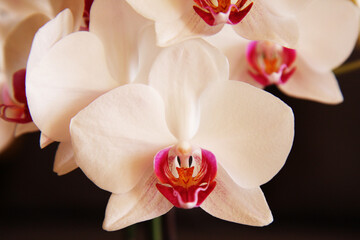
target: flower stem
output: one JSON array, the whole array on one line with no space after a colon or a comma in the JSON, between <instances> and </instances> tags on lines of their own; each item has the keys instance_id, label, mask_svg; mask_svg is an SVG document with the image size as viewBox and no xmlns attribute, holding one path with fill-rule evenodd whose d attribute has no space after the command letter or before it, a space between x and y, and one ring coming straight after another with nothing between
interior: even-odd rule
<instances>
[{"instance_id":1,"label":"flower stem","mask_svg":"<svg viewBox=\"0 0 360 240\"><path fill-rule=\"evenodd\" d=\"M333 70L333 72L337 75L345 74L353 71L358 70L360 69L360 60L355 60L355 61L344 64L341 66Z\"/></svg>"},{"instance_id":2,"label":"flower stem","mask_svg":"<svg viewBox=\"0 0 360 240\"><path fill-rule=\"evenodd\" d=\"M160 240L164 239L162 237L162 228L161 217L157 217L159 218L156 218L151 221L152 225L152 239L155 240Z\"/></svg>"}]
</instances>

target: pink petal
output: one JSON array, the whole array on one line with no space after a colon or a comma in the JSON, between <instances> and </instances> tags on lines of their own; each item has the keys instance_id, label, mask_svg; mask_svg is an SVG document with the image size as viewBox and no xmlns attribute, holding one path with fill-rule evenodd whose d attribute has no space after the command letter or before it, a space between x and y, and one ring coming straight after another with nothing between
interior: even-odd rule
<instances>
[{"instance_id":1,"label":"pink petal","mask_svg":"<svg viewBox=\"0 0 360 240\"><path fill-rule=\"evenodd\" d=\"M75 161L74 153L72 147L71 142L61 142L58 147L55 157L54 165L53 167L53 171L57 173L59 176L64 175L74 170L78 167Z\"/></svg>"},{"instance_id":2,"label":"pink petal","mask_svg":"<svg viewBox=\"0 0 360 240\"><path fill-rule=\"evenodd\" d=\"M33 120L42 132L55 141L69 141L70 137L69 132L70 119L97 97L107 91L117 86L117 83L111 78L106 65L106 58L102 43L95 35L87 32L79 32L70 35L54 45L34 68L29 70L27 77L27 86L26 91L28 103Z\"/></svg>"},{"instance_id":3,"label":"pink petal","mask_svg":"<svg viewBox=\"0 0 360 240\"><path fill-rule=\"evenodd\" d=\"M223 80L228 78L228 64L224 55L219 51L202 40L191 40L165 49L161 52L154 63L149 76L149 85L155 88L164 99L166 112L166 119L170 130L174 136L180 140L188 140L194 135L198 126L198 100L201 94L209 83Z\"/></svg>"},{"instance_id":4,"label":"pink petal","mask_svg":"<svg viewBox=\"0 0 360 240\"><path fill-rule=\"evenodd\" d=\"M112 194L110 198L106 209L105 218L103 225L103 228L108 231L113 231L121 229L133 224L155 218L164 214L170 210L173 205L167 201L155 187L157 180L152 171L152 168L148 168L146 176L130 191L122 194Z\"/></svg>"},{"instance_id":5,"label":"pink petal","mask_svg":"<svg viewBox=\"0 0 360 240\"><path fill-rule=\"evenodd\" d=\"M116 193L124 193L132 189L142 178L146 170L152 166L153 158L158 151L177 142L169 131L166 124L165 119L164 104L161 98L153 88L140 84L130 84L115 89L103 95L97 99L86 108L74 117L71 123L71 130L72 142L76 157L76 161L78 165L91 180L100 187L106 190Z\"/></svg>"},{"instance_id":6,"label":"pink petal","mask_svg":"<svg viewBox=\"0 0 360 240\"><path fill-rule=\"evenodd\" d=\"M211 151L219 162L238 185L245 188L254 188L269 181L281 168L285 162L292 145L294 130L294 121L292 110L285 104L277 98L262 90L253 87L247 84L235 81L226 81L224 82L214 83L203 95L201 99L201 118L197 135L193 138L193 143Z\"/></svg>"},{"instance_id":7,"label":"pink petal","mask_svg":"<svg viewBox=\"0 0 360 240\"><path fill-rule=\"evenodd\" d=\"M303 99L311 100L323 103L332 104L337 104L343 102L343 97L339 86L335 76L331 71L323 72L317 70L319 69L315 69L306 62L302 55L298 54L298 57L295 63L297 69L288 81L284 84L278 85L279 89L283 91L287 95Z\"/></svg>"},{"instance_id":8,"label":"pink petal","mask_svg":"<svg viewBox=\"0 0 360 240\"><path fill-rule=\"evenodd\" d=\"M261 189L259 187L248 189L243 188L237 185L220 165L218 171L218 175L216 179L217 185L214 190L205 200L200 207L210 214L221 219L237 223L256 226L262 226L270 224L273 220L271 213Z\"/></svg>"}]
</instances>

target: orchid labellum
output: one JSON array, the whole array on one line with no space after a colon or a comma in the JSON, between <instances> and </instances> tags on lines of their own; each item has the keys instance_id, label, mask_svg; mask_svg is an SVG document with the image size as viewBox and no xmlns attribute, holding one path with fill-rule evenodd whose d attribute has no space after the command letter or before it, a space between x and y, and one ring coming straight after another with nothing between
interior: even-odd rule
<instances>
[{"instance_id":1,"label":"orchid labellum","mask_svg":"<svg viewBox=\"0 0 360 240\"><path fill-rule=\"evenodd\" d=\"M89 178L100 187L113 193L108 203L104 225L105 230L114 230L164 214L174 206L182 208L200 207L214 216L234 222L260 226L269 224L272 220L271 213L259 186L270 180L282 167L291 148L293 136L293 117L291 109L278 99L263 91L243 83L228 80L228 67L226 59L219 51L201 40L189 40L162 50L151 67L147 84L129 84L114 89L100 96L75 116L70 125L72 142L78 165Z\"/></svg>"},{"instance_id":2,"label":"orchid labellum","mask_svg":"<svg viewBox=\"0 0 360 240\"><path fill-rule=\"evenodd\" d=\"M274 84L287 95L329 104L336 104L343 101L342 93L332 70L343 63L353 50L359 30L359 9L349 1L335 0L320 1L314 1L304 10L297 15L299 30L299 39L298 46L294 49L290 49L270 41L250 41L243 39L235 39L236 34L231 28L227 28L221 33L213 37L209 37L208 41L223 50L229 60L232 79L243 81L262 88Z\"/></svg>"},{"instance_id":3,"label":"orchid labellum","mask_svg":"<svg viewBox=\"0 0 360 240\"><path fill-rule=\"evenodd\" d=\"M224 25L231 25L238 34L243 37L252 40L268 40L273 41L285 46L292 47L296 45L298 37L298 29L295 16L299 11L303 10L310 1L308 0L293 0L290 2L287 0L277 0L273 1L261 0L154 0L150 1L126 0L139 13L155 22L158 44L161 46L167 46L190 38L213 35L221 30Z\"/></svg>"}]
</instances>

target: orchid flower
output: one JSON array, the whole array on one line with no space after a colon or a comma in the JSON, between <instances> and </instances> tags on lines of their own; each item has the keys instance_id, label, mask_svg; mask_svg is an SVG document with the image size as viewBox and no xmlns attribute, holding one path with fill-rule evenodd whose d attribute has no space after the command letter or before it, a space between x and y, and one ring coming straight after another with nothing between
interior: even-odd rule
<instances>
[{"instance_id":1,"label":"orchid flower","mask_svg":"<svg viewBox=\"0 0 360 240\"><path fill-rule=\"evenodd\" d=\"M45 146L50 140L60 142L55 158L54 171L60 175L65 174L77 168L74 158L69 131L70 119L91 102L99 96L116 87L129 83L135 79L134 74L137 70L136 65L143 65L141 74L146 74L145 67L151 55L138 59L138 33L147 21L140 16L124 1L110 0L106 1L95 1L91 8L89 32L83 31L71 33L72 21L68 11L63 12L55 19L43 27L36 35L28 63L27 82L26 92L31 115L34 122L42 132L41 145ZM143 32L141 45L144 55L155 50L155 39L151 40L151 31ZM152 47L151 51L147 50L147 46ZM113 21L117 23L115 29L113 25Z\"/></svg>"},{"instance_id":2,"label":"orchid flower","mask_svg":"<svg viewBox=\"0 0 360 240\"><path fill-rule=\"evenodd\" d=\"M147 84L131 84L119 87L99 97L81 111L72 119L70 127L72 141L78 166L98 186L112 193L107 208L103 227L107 230L115 230L162 215L174 206L182 208L191 208L199 206L212 215L229 221L260 226L269 224L272 220L272 216L259 185L269 181L283 166L291 147L293 138L293 117L291 109L277 98L247 84L228 80L228 66L225 56L202 40L189 40L162 50L151 67Z\"/></svg>"},{"instance_id":3,"label":"orchid flower","mask_svg":"<svg viewBox=\"0 0 360 240\"><path fill-rule=\"evenodd\" d=\"M253 40L270 40L286 46L295 46L298 36L297 24L295 18L296 13L303 9L311 0L277 0L273 1L261 0L154 0L150 1L138 0L127 0L134 8L139 13L155 22L158 44L161 46L171 45L180 41L195 37L212 35L220 31L225 24L232 25L235 31L242 37Z\"/></svg>"},{"instance_id":4,"label":"orchid flower","mask_svg":"<svg viewBox=\"0 0 360 240\"><path fill-rule=\"evenodd\" d=\"M84 4L83 0L71 1L10 1L6 0L0 2L0 7L2 12L1 17L3 21L0 27L0 41L1 45L0 50L0 70L1 74L0 85L0 150L4 149L13 138L15 136L28 132L36 131L37 127L33 123L29 112L25 90L25 86L26 66L33 38L37 30L54 16L54 14L66 7L70 8L76 16L76 21L75 26L80 26Z\"/></svg>"},{"instance_id":5,"label":"orchid flower","mask_svg":"<svg viewBox=\"0 0 360 240\"><path fill-rule=\"evenodd\" d=\"M335 0L321 0L313 2L297 16L299 25L299 41L296 49L290 49L269 41L250 41L243 39L235 39L236 33L227 27L220 35L208 38L209 42L222 49L229 59L232 79L243 81L262 88L274 84L287 95L329 104L336 104L343 101L343 97L335 76L331 70L343 63L353 50L359 30L359 9L349 1ZM224 39L233 39L225 43Z\"/></svg>"}]
</instances>

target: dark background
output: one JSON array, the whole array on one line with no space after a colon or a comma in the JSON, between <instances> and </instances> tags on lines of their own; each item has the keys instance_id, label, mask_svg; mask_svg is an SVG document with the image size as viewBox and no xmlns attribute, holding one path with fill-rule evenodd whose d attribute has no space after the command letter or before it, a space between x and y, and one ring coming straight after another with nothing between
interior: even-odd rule
<instances>
[{"instance_id":1,"label":"dark background","mask_svg":"<svg viewBox=\"0 0 360 240\"><path fill-rule=\"evenodd\" d=\"M294 109L296 127L294 144L285 166L275 178L262 187L274 217L274 223L263 228L245 226L216 219L200 209L188 210L174 209L163 218L165 239L171 239L171 235L177 235L177 239L208 239L292 239L360 239L360 179L359 175L360 165L360 126L360 70L350 73L339 75L338 78L345 100L342 104L333 106L285 97L275 87L268 90L278 96ZM134 228L113 232L107 232L101 229L105 208L110 194L98 188L78 170L61 177L52 172L53 158L57 145L53 144L42 151L38 146L39 133L20 136L0 157L0 239L124 239ZM135 225L137 234L134 239L150 239L150 221ZM359 51L352 55L351 60L359 59Z\"/></svg>"}]
</instances>

